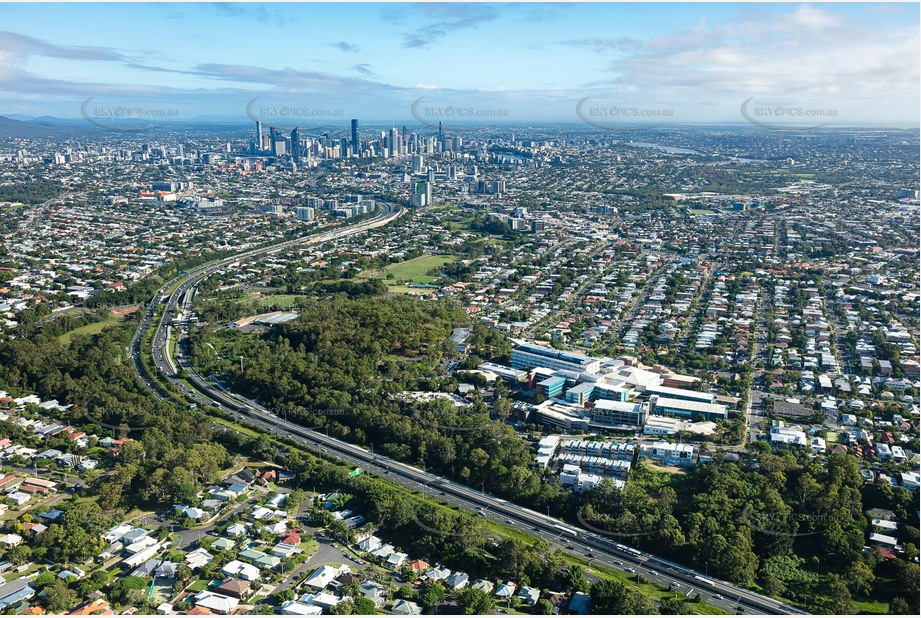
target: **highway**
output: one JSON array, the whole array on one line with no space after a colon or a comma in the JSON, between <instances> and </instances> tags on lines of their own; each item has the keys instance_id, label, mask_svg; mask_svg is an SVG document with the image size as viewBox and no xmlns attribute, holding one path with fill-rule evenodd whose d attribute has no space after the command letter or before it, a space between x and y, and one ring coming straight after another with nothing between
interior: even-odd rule
<instances>
[{"instance_id":1,"label":"highway","mask_svg":"<svg viewBox=\"0 0 921 618\"><path fill-rule=\"evenodd\" d=\"M237 394L216 388L196 372L185 356L174 360L170 356L172 318L182 313L189 315L197 284L213 273L238 260L277 252L296 244L316 243L353 234L384 225L400 216L405 210L387 206L385 211L371 219L346 228L265 248L256 249L200 266L169 282L153 298L135 336L129 353L143 380L146 376L140 361L142 336L153 322L158 305L164 304L164 312L154 334L152 356L156 368L172 385L204 409L214 406L248 424L287 438L325 456L342 461L409 488L430 494L445 502L547 540L564 551L588 559L592 565L600 565L639 576L692 597L699 592L704 601L732 613L745 614L802 614L806 612L649 554L627 547L604 535L573 527L549 516L526 509L502 499L386 457L277 417L257 403ZM177 370L185 370L188 384L178 377ZM145 379L146 384L156 391L151 382Z\"/></svg>"}]
</instances>

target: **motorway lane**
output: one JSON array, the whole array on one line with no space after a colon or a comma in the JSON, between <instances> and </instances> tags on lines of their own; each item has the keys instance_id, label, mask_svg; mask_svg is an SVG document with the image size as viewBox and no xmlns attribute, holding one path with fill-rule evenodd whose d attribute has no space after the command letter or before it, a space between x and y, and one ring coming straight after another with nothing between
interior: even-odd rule
<instances>
[{"instance_id":1,"label":"motorway lane","mask_svg":"<svg viewBox=\"0 0 921 618\"><path fill-rule=\"evenodd\" d=\"M546 539L563 550L592 559L593 563L628 572L632 569L650 580L665 586L674 581L678 590L693 594L701 583L694 579L696 572L647 554L636 556L613 547L613 540L580 529L575 535L571 526L565 526L569 531L557 529L561 522L399 462L373 454L360 447L343 442L276 417L254 402L233 393L219 391L194 371L186 359L179 359L180 367L189 373L189 380L200 393L192 390L177 378L174 368L169 366L161 351L170 343L165 334L168 316L191 306L178 306L179 299L190 300L186 293L211 273L240 258L236 256L202 266L186 274L168 299L166 309L155 334L155 366L180 390L205 407L220 401L219 407L241 420L275 434L281 434L311 449L360 467L379 476L420 491L429 491L432 486L439 492L438 499L476 513L481 509L490 509L503 524ZM804 613L724 582L715 582L712 589L700 590L704 601L730 611L754 614L765 612L776 614ZM331 232L338 238L368 228ZM257 254L278 251L282 248L261 249ZM140 335L136 339L135 353L139 354ZM327 239L323 235L311 239L316 243ZM716 590L725 598L719 599L711 596ZM147 314L150 319L155 303L151 303ZM644 564L654 564L653 573ZM143 324L151 324L146 316ZM177 281L177 277L164 290Z\"/></svg>"},{"instance_id":2,"label":"motorway lane","mask_svg":"<svg viewBox=\"0 0 921 618\"><path fill-rule=\"evenodd\" d=\"M489 495L418 469L369 452L364 449L303 428L298 425L275 417L256 403L237 395L211 390L211 386L184 360L182 368L189 372L190 380L196 388L204 390L211 398L195 393L203 405L217 399L227 408L241 406L249 410L249 414L233 413L237 418L271 432L284 435L309 448L410 488L436 497L440 500L475 513L483 511L495 521L544 539L562 550L591 560L596 564L627 572L631 569L653 582L666 587L672 582L679 583L674 588L693 597L698 590L704 601L731 612L750 614L763 613L748 603L759 600L752 593L721 584L712 589L694 579L687 569L644 554L638 558L628 553L611 549L606 551L590 541L589 533L580 530L577 538L554 528L559 522ZM740 600L745 600L741 609L736 608ZM721 592L723 599L712 596Z\"/></svg>"}]
</instances>

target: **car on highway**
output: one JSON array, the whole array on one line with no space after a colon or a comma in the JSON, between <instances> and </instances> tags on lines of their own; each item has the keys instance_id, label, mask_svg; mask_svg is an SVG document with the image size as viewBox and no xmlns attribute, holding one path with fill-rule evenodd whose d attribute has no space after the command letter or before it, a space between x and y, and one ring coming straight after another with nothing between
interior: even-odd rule
<instances>
[{"instance_id":1,"label":"car on highway","mask_svg":"<svg viewBox=\"0 0 921 618\"><path fill-rule=\"evenodd\" d=\"M636 573L635 569L629 567L624 570L627 572L632 573Z\"/></svg>"},{"instance_id":2,"label":"car on highway","mask_svg":"<svg viewBox=\"0 0 921 618\"><path fill-rule=\"evenodd\" d=\"M670 585L675 588L678 588L682 585L676 582L672 581Z\"/></svg>"},{"instance_id":3,"label":"car on highway","mask_svg":"<svg viewBox=\"0 0 921 618\"><path fill-rule=\"evenodd\" d=\"M712 597L714 599L722 600L724 597L720 594L713 594Z\"/></svg>"},{"instance_id":4,"label":"car on highway","mask_svg":"<svg viewBox=\"0 0 921 618\"><path fill-rule=\"evenodd\" d=\"M513 521L510 519L506 519L505 522L507 524L513 524Z\"/></svg>"}]
</instances>

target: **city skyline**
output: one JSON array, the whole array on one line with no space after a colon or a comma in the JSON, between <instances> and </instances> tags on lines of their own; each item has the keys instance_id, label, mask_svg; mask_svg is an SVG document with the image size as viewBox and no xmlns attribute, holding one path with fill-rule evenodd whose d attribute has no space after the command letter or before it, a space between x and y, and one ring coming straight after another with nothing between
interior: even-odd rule
<instances>
[{"instance_id":1,"label":"city skyline","mask_svg":"<svg viewBox=\"0 0 921 618\"><path fill-rule=\"evenodd\" d=\"M448 124L585 123L602 127L670 123L762 123L772 127L861 126L918 126L919 97L917 4L748 4L744 3L580 4L258 4L60 4L53 7L18 4L0 4L0 90L5 102L0 114L20 119L37 117L143 119L147 122L219 121L244 123L253 120L285 128L347 125L352 117L368 125L385 123Z\"/></svg>"}]
</instances>

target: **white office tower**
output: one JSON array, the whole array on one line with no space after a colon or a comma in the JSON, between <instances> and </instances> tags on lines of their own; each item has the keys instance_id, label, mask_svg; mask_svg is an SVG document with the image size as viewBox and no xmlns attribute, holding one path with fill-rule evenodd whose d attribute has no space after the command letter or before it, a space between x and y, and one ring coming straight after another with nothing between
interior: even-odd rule
<instances>
[{"instance_id":1,"label":"white office tower","mask_svg":"<svg viewBox=\"0 0 921 618\"><path fill-rule=\"evenodd\" d=\"M296 210L296 219L303 221L314 221L315 217L315 212L314 208L310 207L297 207Z\"/></svg>"}]
</instances>

